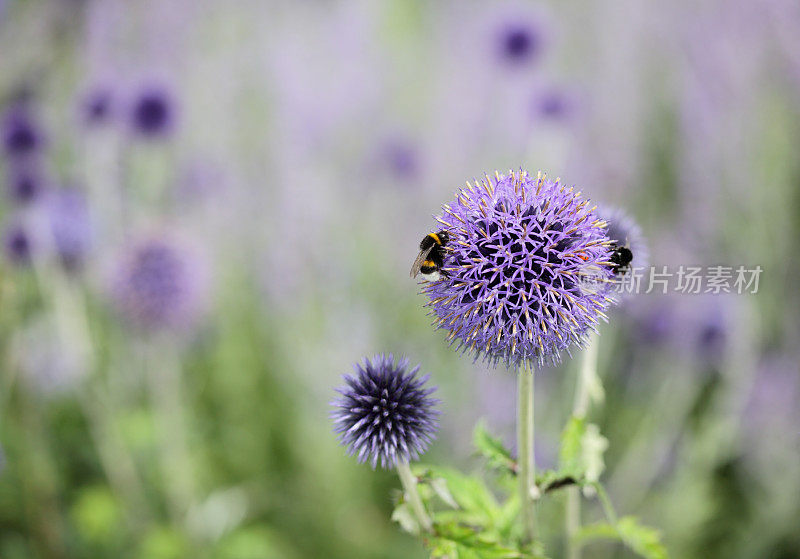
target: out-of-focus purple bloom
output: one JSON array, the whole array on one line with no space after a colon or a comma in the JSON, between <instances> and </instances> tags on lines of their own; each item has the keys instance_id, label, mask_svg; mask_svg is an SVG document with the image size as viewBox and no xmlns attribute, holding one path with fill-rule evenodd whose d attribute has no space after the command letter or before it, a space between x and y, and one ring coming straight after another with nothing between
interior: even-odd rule
<instances>
[{"instance_id":1,"label":"out-of-focus purple bloom","mask_svg":"<svg viewBox=\"0 0 800 559\"><path fill-rule=\"evenodd\" d=\"M131 123L135 131L141 136L153 138L166 136L172 130L175 116L175 107L173 99L165 88L151 87L142 91L134 101L131 114Z\"/></svg>"},{"instance_id":2,"label":"out-of-focus purple bloom","mask_svg":"<svg viewBox=\"0 0 800 559\"><path fill-rule=\"evenodd\" d=\"M668 343L674 336L677 323L675 308L673 302L660 300L652 304L640 305L634 310L632 318L633 335L637 343L637 347L641 344L648 346L662 346Z\"/></svg>"},{"instance_id":3,"label":"out-of-focus purple bloom","mask_svg":"<svg viewBox=\"0 0 800 559\"><path fill-rule=\"evenodd\" d=\"M89 125L101 125L107 123L112 116L113 110L113 96L110 90L102 88L98 88L88 93L84 99L81 108L84 121Z\"/></svg>"},{"instance_id":4,"label":"out-of-focus purple bloom","mask_svg":"<svg viewBox=\"0 0 800 559\"><path fill-rule=\"evenodd\" d=\"M28 204L40 196L45 187L44 180L40 166L27 160L23 162L16 162L9 165L7 184L7 190L9 198L17 204L24 205Z\"/></svg>"},{"instance_id":5,"label":"out-of-focus purple bloom","mask_svg":"<svg viewBox=\"0 0 800 559\"><path fill-rule=\"evenodd\" d=\"M620 251L629 250L632 258L628 266L616 266L614 270L616 277L621 278L632 269L646 267L649 262L649 251L640 227L625 211L616 207L602 206L597 209L597 215L608 223L606 234L614 243L613 249L617 251L614 259L619 259Z\"/></svg>"},{"instance_id":6,"label":"out-of-focus purple bloom","mask_svg":"<svg viewBox=\"0 0 800 559\"><path fill-rule=\"evenodd\" d=\"M42 142L42 133L33 115L27 102L15 102L4 114L2 120L2 138L4 151L10 157L18 157L27 156L39 148Z\"/></svg>"},{"instance_id":7,"label":"out-of-focus purple bloom","mask_svg":"<svg viewBox=\"0 0 800 559\"><path fill-rule=\"evenodd\" d=\"M33 246L32 237L29 230L19 223L14 223L6 229L4 238L6 254L9 260L16 264L26 264L30 262Z\"/></svg>"},{"instance_id":8,"label":"out-of-focus purple bloom","mask_svg":"<svg viewBox=\"0 0 800 559\"><path fill-rule=\"evenodd\" d=\"M534 62L539 58L544 42L544 31L541 23L529 14L521 13L514 14L508 13L497 25L495 32L496 47L499 58L506 63L516 66L522 66Z\"/></svg>"},{"instance_id":9,"label":"out-of-focus purple bloom","mask_svg":"<svg viewBox=\"0 0 800 559\"><path fill-rule=\"evenodd\" d=\"M458 348L496 364L501 359L509 365L520 365L522 361L559 362L561 351L584 343L589 331L594 329L612 300L597 285L611 281L609 238L605 235L604 223L594 212L591 204L572 188L543 177L531 178L525 170L483 179L460 191L437 219L450 235L443 269L446 274L424 286L423 291L430 299L429 307L438 327L448 330L450 342L458 340Z\"/></svg>"},{"instance_id":10,"label":"out-of-focus purple bloom","mask_svg":"<svg viewBox=\"0 0 800 559\"><path fill-rule=\"evenodd\" d=\"M536 29L531 25L527 25L520 22L508 23L499 33L500 41L500 47L503 58L514 63L520 63L528 61L538 54L540 46L540 38Z\"/></svg>"},{"instance_id":11,"label":"out-of-focus purple bloom","mask_svg":"<svg viewBox=\"0 0 800 559\"><path fill-rule=\"evenodd\" d=\"M385 158L388 168L394 176L400 179L414 179L418 177L419 173L419 155L415 147L408 142L396 140L388 143L385 147Z\"/></svg>"},{"instance_id":12,"label":"out-of-focus purple bloom","mask_svg":"<svg viewBox=\"0 0 800 559\"><path fill-rule=\"evenodd\" d=\"M439 401L430 397L436 388L424 388L429 376L418 378L419 365L408 371L408 359L402 359L396 363L392 355L379 354L371 360L364 358L364 364L354 364L355 376L344 375L346 386L336 390L343 396L333 402L332 418L341 443L347 446L349 455L356 455L360 463L369 461L374 469L379 464L384 468L392 468L399 462L403 463L419 457L427 449L436 432L438 411L434 410Z\"/></svg>"},{"instance_id":13,"label":"out-of-focus purple bloom","mask_svg":"<svg viewBox=\"0 0 800 559\"><path fill-rule=\"evenodd\" d=\"M65 188L54 192L48 197L46 207L47 219L54 249L60 260L66 269L73 270L81 266L89 250L91 241L91 232L90 219L87 201L83 192L73 188Z\"/></svg>"},{"instance_id":14,"label":"out-of-focus purple bloom","mask_svg":"<svg viewBox=\"0 0 800 559\"><path fill-rule=\"evenodd\" d=\"M704 301L700 301L692 305L692 309L696 316L693 322L693 350L702 363L709 365L717 364L721 362L728 348L729 338L731 334L731 322L730 310L724 303L729 300L729 296L706 297Z\"/></svg>"},{"instance_id":15,"label":"out-of-focus purple bloom","mask_svg":"<svg viewBox=\"0 0 800 559\"><path fill-rule=\"evenodd\" d=\"M556 121L567 121L574 115L577 109L578 103L577 95L573 92L563 88L552 87L542 91L535 95L533 103L533 112L535 117Z\"/></svg>"},{"instance_id":16,"label":"out-of-focus purple bloom","mask_svg":"<svg viewBox=\"0 0 800 559\"><path fill-rule=\"evenodd\" d=\"M164 236L146 238L133 244L123 256L113 277L112 294L115 307L128 324L141 330L180 329L192 326L204 306L206 293L206 271L203 263L193 251L172 239Z\"/></svg>"}]
</instances>

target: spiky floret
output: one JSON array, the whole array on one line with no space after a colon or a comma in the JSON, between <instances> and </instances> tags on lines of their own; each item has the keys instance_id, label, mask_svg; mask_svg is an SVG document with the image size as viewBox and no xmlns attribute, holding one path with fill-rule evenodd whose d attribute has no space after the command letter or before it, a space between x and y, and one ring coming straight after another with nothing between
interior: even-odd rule
<instances>
[{"instance_id":1,"label":"spiky floret","mask_svg":"<svg viewBox=\"0 0 800 559\"><path fill-rule=\"evenodd\" d=\"M449 330L448 340L478 358L482 357L495 365L501 360L510 366L518 366L524 361L559 362L561 351L584 343L589 330L593 330L612 300L605 289L598 288L611 280L609 239L605 232L606 223L595 215L593 205L573 188L539 175L535 178L521 170L469 183L457 193L455 203L443 206L443 214L435 218L451 235L443 270L449 274L423 286L436 327Z\"/></svg>"},{"instance_id":2,"label":"spiky floret","mask_svg":"<svg viewBox=\"0 0 800 559\"><path fill-rule=\"evenodd\" d=\"M335 429L341 443L347 446L349 455L357 455L359 462L369 461L373 469L380 463L381 467L389 469L401 462L417 459L427 448L436 433L438 412L434 408L439 401L429 396L437 389L424 387L429 377L417 378L418 366L408 371L408 359L402 359L395 364L393 356L380 354L370 360L365 357L363 365L354 364L355 376L344 375L346 386L336 389L342 396L331 403L335 408L332 413Z\"/></svg>"}]
</instances>

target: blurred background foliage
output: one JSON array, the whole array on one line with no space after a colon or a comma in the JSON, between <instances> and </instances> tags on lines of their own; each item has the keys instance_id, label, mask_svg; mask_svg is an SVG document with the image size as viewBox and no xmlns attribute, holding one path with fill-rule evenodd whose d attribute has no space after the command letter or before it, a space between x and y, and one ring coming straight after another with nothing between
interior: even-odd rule
<instances>
[{"instance_id":1,"label":"blurred background foliage","mask_svg":"<svg viewBox=\"0 0 800 559\"><path fill-rule=\"evenodd\" d=\"M760 290L754 295L641 294L625 301L602 329L600 361L607 403L592 415L610 441L605 478L617 508L661 529L673 557L786 559L800 556L800 430L798 254L794 243L800 233L800 6L795 0L536 2L425 2L421 0L262 2L74 0L0 0L0 107L3 255L0 280L0 558L404 558L425 556L417 542L389 522L396 476L356 464L335 442L329 417L333 388L355 360L382 350L407 355L433 375L443 402L442 431L426 460L476 470L469 437L478 417L510 443L514 442L513 372L489 369L449 350L442 333L433 332L408 268L438 209L466 179L509 168L545 169L600 202L622 206L642 224L654 265L761 265ZM577 365L568 359L563 366L537 372L537 461L552 466L560 428L570 409ZM561 504L542 513L558 553ZM590 557L622 557L626 552L612 544L592 546ZM600 518L598 507L589 506L585 519Z\"/></svg>"}]
</instances>

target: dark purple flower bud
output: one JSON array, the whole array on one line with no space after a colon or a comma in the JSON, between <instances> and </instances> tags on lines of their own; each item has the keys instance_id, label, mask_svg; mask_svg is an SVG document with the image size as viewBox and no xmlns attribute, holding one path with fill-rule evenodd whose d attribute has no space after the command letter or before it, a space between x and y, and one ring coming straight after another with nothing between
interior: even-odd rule
<instances>
[{"instance_id":1,"label":"dark purple flower bud","mask_svg":"<svg viewBox=\"0 0 800 559\"><path fill-rule=\"evenodd\" d=\"M2 138L4 150L9 157L16 157L25 156L35 151L42 143L41 132L27 104L19 101L8 109L3 117L2 126Z\"/></svg>"},{"instance_id":2,"label":"dark purple flower bud","mask_svg":"<svg viewBox=\"0 0 800 559\"><path fill-rule=\"evenodd\" d=\"M612 300L601 286L612 280L610 241L605 233L605 222L595 214L592 205L571 187L542 177L532 178L523 170L469 184L457 194L455 202L444 206L443 214L436 219L449 235L441 278L423 286L436 326L448 330L451 343L458 339L458 348L496 364L499 359L516 366L525 361L559 361L561 351L584 343L589 331L594 329Z\"/></svg>"},{"instance_id":3,"label":"dark purple flower bud","mask_svg":"<svg viewBox=\"0 0 800 559\"><path fill-rule=\"evenodd\" d=\"M168 238L155 237L142 240L134 244L121 259L113 279L112 292L116 308L129 325L143 330L180 329L192 326L202 309L206 294L205 269L198 257L191 251Z\"/></svg>"},{"instance_id":4,"label":"dark purple flower bud","mask_svg":"<svg viewBox=\"0 0 800 559\"><path fill-rule=\"evenodd\" d=\"M426 451L436 432L438 411L434 409L439 400L430 397L436 388L424 388L428 376L417 378L418 366L409 371L407 358L395 364L393 356L380 354L371 360L364 358L364 364L354 364L355 376L344 375L346 385L336 390L343 396L332 403L335 432L339 434L339 439L348 449L349 455L356 455L360 463L369 461L374 469L378 464L387 469L394 467L398 462L404 463L417 458Z\"/></svg>"},{"instance_id":5,"label":"dark purple flower bud","mask_svg":"<svg viewBox=\"0 0 800 559\"><path fill-rule=\"evenodd\" d=\"M16 264L26 264L30 262L33 245L30 232L20 224L13 224L7 228L4 236L6 253L9 260Z\"/></svg>"},{"instance_id":6,"label":"dark purple flower bud","mask_svg":"<svg viewBox=\"0 0 800 559\"><path fill-rule=\"evenodd\" d=\"M142 136L152 138L165 136L171 131L174 118L174 104L169 94L165 89L151 88L142 92L134 102L131 117L134 130Z\"/></svg>"},{"instance_id":7,"label":"dark purple flower bud","mask_svg":"<svg viewBox=\"0 0 800 559\"><path fill-rule=\"evenodd\" d=\"M73 270L81 266L89 250L91 238L91 228L87 200L82 192L73 188L65 188L52 193L47 200L46 211L54 249L60 260L66 269Z\"/></svg>"}]
</instances>

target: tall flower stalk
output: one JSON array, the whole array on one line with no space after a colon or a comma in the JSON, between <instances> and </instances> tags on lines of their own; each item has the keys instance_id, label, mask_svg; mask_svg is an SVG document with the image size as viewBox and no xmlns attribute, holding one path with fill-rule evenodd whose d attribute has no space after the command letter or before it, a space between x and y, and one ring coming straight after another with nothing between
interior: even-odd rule
<instances>
[{"instance_id":1,"label":"tall flower stalk","mask_svg":"<svg viewBox=\"0 0 800 559\"><path fill-rule=\"evenodd\" d=\"M537 526L535 506L535 474L534 429L535 425L534 416L534 381L535 371L531 365L525 364L518 372L518 396L517 429L518 462L519 466L518 480L524 527L528 540L533 540L537 534Z\"/></svg>"}]
</instances>

